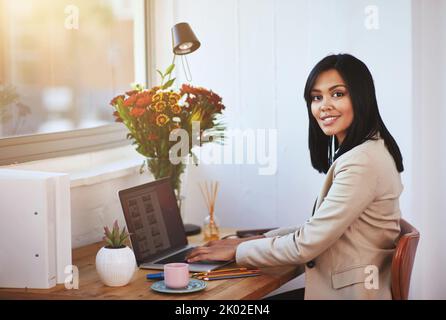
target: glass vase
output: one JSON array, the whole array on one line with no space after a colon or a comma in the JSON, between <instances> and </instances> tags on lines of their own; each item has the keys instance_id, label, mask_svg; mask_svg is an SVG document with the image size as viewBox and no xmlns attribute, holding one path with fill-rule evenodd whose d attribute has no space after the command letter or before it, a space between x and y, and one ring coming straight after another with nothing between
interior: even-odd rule
<instances>
[{"instance_id":1,"label":"glass vase","mask_svg":"<svg viewBox=\"0 0 446 320\"><path fill-rule=\"evenodd\" d=\"M172 187L175 191L175 195L177 196L181 194L181 178L186 169L186 165L181 162L177 164L172 163L169 158L147 158L146 161L148 170L150 171L155 179L156 180L163 178L169 177Z\"/></svg>"},{"instance_id":2,"label":"glass vase","mask_svg":"<svg viewBox=\"0 0 446 320\"><path fill-rule=\"evenodd\" d=\"M203 231L204 241L209 241L218 240L220 239L219 224L218 220L216 218L214 213L210 213L205 219L203 225Z\"/></svg>"}]
</instances>

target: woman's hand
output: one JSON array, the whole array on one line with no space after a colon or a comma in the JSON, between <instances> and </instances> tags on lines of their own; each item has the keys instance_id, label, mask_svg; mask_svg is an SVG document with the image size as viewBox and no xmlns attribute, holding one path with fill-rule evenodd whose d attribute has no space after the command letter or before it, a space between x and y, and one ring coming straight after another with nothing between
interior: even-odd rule
<instances>
[{"instance_id":1,"label":"woman's hand","mask_svg":"<svg viewBox=\"0 0 446 320\"><path fill-rule=\"evenodd\" d=\"M191 251L186 258L188 263L192 263L194 262L207 260L220 261L229 261L235 259L236 249L239 244L234 244L232 245L218 246L214 246L210 247L204 246L198 247Z\"/></svg>"},{"instance_id":2,"label":"woman's hand","mask_svg":"<svg viewBox=\"0 0 446 320\"><path fill-rule=\"evenodd\" d=\"M244 240L240 238L236 238L232 239L215 240L208 242L202 246L206 247L223 246L230 246L237 245L245 241L246 240Z\"/></svg>"},{"instance_id":3,"label":"woman's hand","mask_svg":"<svg viewBox=\"0 0 446 320\"><path fill-rule=\"evenodd\" d=\"M262 238L266 237L262 235L258 235L260 236L255 236L246 238L228 239L211 241L202 246L192 250L190 254L186 258L188 263L207 260L220 261L229 261L235 259L236 251L239 244L243 242Z\"/></svg>"},{"instance_id":4,"label":"woman's hand","mask_svg":"<svg viewBox=\"0 0 446 320\"><path fill-rule=\"evenodd\" d=\"M244 238L225 239L221 240L214 240L209 242L204 245L206 247L220 246L235 245L239 245L240 243L252 240L263 238L265 238L265 236L261 235L257 235L259 236L255 236Z\"/></svg>"}]
</instances>

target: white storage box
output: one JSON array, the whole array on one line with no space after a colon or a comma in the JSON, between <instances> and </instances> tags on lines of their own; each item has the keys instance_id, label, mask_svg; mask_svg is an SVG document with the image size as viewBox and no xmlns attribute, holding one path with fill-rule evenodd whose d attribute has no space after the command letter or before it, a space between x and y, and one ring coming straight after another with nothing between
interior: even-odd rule
<instances>
[{"instance_id":1,"label":"white storage box","mask_svg":"<svg viewBox=\"0 0 446 320\"><path fill-rule=\"evenodd\" d=\"M67 174L4 169L0 169L0 288L26 288L45 289L53 287L58 283L64 283L67 276L65 272L65 267L72 264L71 247L70 179Z\"/></svg>"}]
</instances>

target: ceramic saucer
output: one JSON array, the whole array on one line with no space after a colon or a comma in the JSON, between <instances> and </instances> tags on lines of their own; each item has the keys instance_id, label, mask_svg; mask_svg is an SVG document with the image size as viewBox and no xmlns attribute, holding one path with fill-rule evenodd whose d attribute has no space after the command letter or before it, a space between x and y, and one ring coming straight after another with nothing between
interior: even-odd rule
<instances>
[{"instance_id":1,"label":"ceramic saucer","mask_svg":"<svg viewBox=\"0 0 446 320\"><path fill-rule=\"evenodd\" d=\"M166 286L164 280L156 282L151 286L151 289L158 292L165 293L187 293L196 292L202 290L206 288L206 282L202 280L194 279L190 279L188 286L185 288L176 289L170 288Z\"/></svg>"}]
</instances>

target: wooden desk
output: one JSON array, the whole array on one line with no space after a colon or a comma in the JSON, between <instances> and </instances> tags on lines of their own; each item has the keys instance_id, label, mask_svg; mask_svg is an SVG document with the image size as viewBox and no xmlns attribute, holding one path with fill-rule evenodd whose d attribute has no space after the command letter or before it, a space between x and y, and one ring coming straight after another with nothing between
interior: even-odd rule
<instances>
[{"instance_id":1,"label":"wooden desk","mask_svg":"<svg viewBox=\"0 0 446 320\"><path fill-rule=\"evenodd\" d=\"M64 285L58 285L51 289L46 290L24 289L0 289L0 299L53 299L57 300L66 299L87 299L94 300L99 299L176 300L253 300L261 298L304 272L304 266L295 266L267 268L261 269L263 274L257 277L240 278L223 280L208 281L206 289L195 293L185 294L164 294L153 291L150 287L153 281L146 280L146 274L160 272L160 270L137 270L132 280L127 286L116 288L108 287L102 284L95 269L95 256L104 243L97 243L88 246L73 250L73 264L79 268L79 290L67 290ZM198 245L203 243L202 235L188 237L189 243ZM228 229L222 229L222 236L232 234L234 230ZM235 263L224 267L229 268L236 265Z\"/></svg>"}]
</instances>

